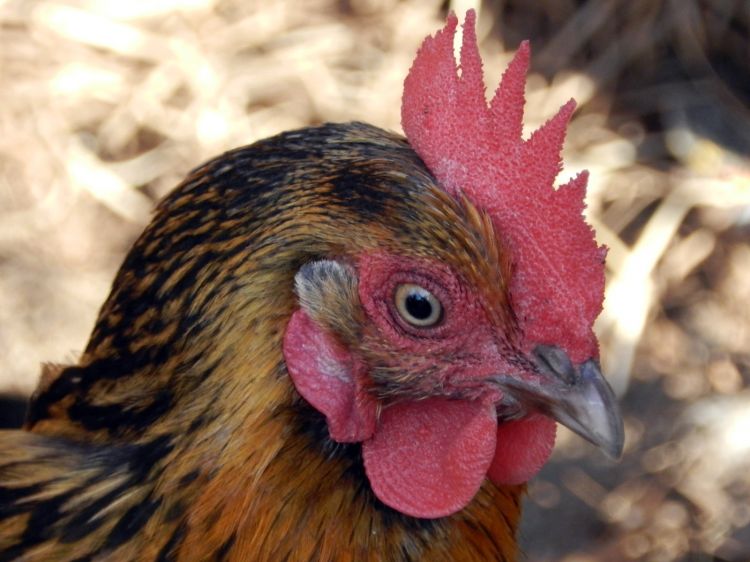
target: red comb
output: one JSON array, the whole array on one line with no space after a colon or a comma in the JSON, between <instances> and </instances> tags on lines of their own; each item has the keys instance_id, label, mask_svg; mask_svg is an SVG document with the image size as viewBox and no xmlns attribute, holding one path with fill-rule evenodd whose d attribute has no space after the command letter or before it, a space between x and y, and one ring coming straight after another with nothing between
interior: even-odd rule
<instances>
[{"instance_id":1,"label":"red comb","mask_svg":"<svg viewBox=\"0 0 750 562\"><path fill-rule=\"evenodd\" d=\"M476 14L471 9L466 15L459 68L453 53L453 42L458 19L451 13L444 29L424 41L405 81L402 105L402 126L410 143L445 189L454 196L462 192L477 206L489 212L505 247L510 249L514 265L511 293L516 313L528 344L558 344L568 351L573 361L582 361L598 355L597 343L591 327L603 304L605 248L596 246L593 231L582 217L587 177L585 172L555 190L554 181L561 169L560 155L568 121L575 108L573 99L565 104L555 116L524 141L522 135L525 79L530 53L529 43L523 42L504 74L493 99L487 105L482 68L474 27Z\"/></svg>"}]
</instances>

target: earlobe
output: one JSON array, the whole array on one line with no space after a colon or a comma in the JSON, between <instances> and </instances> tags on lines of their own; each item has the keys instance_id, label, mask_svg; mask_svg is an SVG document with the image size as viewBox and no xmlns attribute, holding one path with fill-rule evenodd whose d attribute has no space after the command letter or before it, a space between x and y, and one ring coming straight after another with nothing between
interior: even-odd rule
<instances>
[{"instance_id":1,"label":"earlobe","mask_svg":"<svg viewBox=\"0 0 750 562\"><path fill-rule=\"evenodd\" d=\"M283 352L289 374L296 389L314 408L326 416L330 436L335 441L343 443L359 442L369 439L374 434L376 419L376 401L366 392L364 366L304 311L299 309L291 317L283 340Z\"/></svg>"}]
</instances>

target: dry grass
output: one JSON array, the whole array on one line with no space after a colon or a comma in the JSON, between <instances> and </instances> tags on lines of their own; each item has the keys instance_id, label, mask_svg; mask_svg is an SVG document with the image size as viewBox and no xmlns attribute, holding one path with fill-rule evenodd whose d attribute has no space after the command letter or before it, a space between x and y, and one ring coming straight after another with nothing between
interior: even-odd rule
<instances>
[{"instance_id":1,"label":"dry grass","mask_svg":"<svg viewBox=\"0 0 750 562\"><path fill-rule=\"evenodd\" d=\"M604 366L624 400L628 445L623 463L612 466L566 433L553 461L533 485L523 538L531 560L709 560L714 554L730 561L750 560L750 162L750 89L750 12L743 0L506 1L482 5L479 29L489 82L494 83L518 40L531 37L536 54L528 94L528 125L537 126L571 95L580 105L567 145L565 177L585 167L593 172L588 206L600 240L609 246L607 307L599 322ZM0 389L27 394L33 387L41 361L70 361L82 347L123 253L147 221L153 204L191 168L220 151L287 129L325 121L360 119L397 131L401 83L421 39L442 25L444 5L438 1L326 0L259 2L232 0L49 0L0 2ZM456 1L458 12L478 3Z\"/></svg>"}]
</instances>

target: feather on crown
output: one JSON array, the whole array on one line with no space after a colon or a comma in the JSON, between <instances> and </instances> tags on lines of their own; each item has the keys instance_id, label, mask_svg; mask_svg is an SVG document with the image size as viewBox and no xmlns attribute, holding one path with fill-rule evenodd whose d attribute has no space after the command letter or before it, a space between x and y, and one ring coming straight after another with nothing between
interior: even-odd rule
<instances>
[{"instance_id":1,"label":"feather on crown","mask_svg":"<svg viewBox=\"0 0 750 562\"><path fill-rule=\"evenodd\" d=\"M591 326L601 310L603 301L605 248L597 246L592 229L582 217L588 173L584 172L555 190L554 181L562 167L560 154L568 122L576 106L572 99L553 117L526 140L522 138L525 80L530 54L529 43L523 42L503 75L499 86L489 106L486 101L482 65L475 33L475 13L471 9L466 15L458 68L453 53L453 42L458 19L451 13L444 28L424 41L405 80L402 104L402 125L409 142L444 188L453 195L464 194L477 206L488 212L505 247L510 249L514 268L510 289L514 308L528 346L542 343L562 345L575 362L598 356L598 347Z\"/></svg>"}]
</instances>

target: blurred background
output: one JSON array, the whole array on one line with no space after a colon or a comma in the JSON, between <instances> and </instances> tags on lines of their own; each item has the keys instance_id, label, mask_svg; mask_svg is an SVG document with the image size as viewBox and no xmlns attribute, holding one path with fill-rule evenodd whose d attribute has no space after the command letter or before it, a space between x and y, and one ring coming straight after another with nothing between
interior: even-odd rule
<instances>
[{"instance_id":1,"label":"blurred background","mask_svg":"<svg viewBox=\"0 0 750 562\"><path fill-rule=\"evenodd\" d=\"M221 151L292 128L328 121L363 120L398 131L401 85L421 40L441 27L448 9L479 11L478 31L490 91L521 39L530 38L534 53L527 91L527 126L535 129L571 96L580 104L568 135L561 182L585 167L591 171L587 212L601 242L609 246L607 302L598 324L604 367L623 403L627 435L625 456L619 465L611 462L562 429L554 458L531 485L521 537L528 561L750 561L750 109L750 3L746 0L528 0L443 2L434 0L130 0L0 0L0 425L13 426L22 422L24 397L33 390L42 362L75 362L121 259L148 220L154 204L192 168Z\"/></svg>"}]
</instances>

